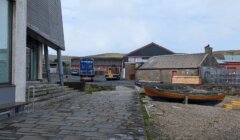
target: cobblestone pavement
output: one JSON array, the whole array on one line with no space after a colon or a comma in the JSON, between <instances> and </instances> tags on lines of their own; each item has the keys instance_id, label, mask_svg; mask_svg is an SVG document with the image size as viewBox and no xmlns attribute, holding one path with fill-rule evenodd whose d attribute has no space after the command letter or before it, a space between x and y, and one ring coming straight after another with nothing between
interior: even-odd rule
<instances>
[{"instance_id":1,"label":"cobblestone pavement","mask_svg":"<svg viewBox=\"0 0 240 140\"><path fill-rule=\"evenodd\" d=\"M23 114L0 122L0 139L8 139L31 140L42 140L46 139L61 140L99 140L104 139L115 140L122 139L126 140L137 139L145 139L144 134L142 114L141 115L139 98L135 92L131 89L123 87L116 87L116 91L103 91L98 93L94 93L90 95L80 95L71 99L58 103L51 104L47 107L42 108L31 114Z\"/></svg>"}]
</instances>

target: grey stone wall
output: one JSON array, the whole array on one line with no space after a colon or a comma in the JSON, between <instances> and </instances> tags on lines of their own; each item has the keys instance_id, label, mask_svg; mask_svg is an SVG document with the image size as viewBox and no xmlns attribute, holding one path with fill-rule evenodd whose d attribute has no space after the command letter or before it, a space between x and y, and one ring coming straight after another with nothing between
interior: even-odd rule
<instances>
[{"instance_id":1,"label":"grey stone wall","mask_svg":"<svg viewBox=\"0 0 240 140\"><path fill-rule=\"evenodd\" d=\"M207 57L203 62L201 66L205 66L214 67L219 67L219 64L218 63L213 55L208 55Z\"/></svg>"},{"instance_id":2,"label":"grey stone wall","mask_svg":"<svg viewBox=\"0 0 240 140\"><path fill-rule=\"evenodd\" d=\"M161 78L160 80L161 75L160 70L137 70L136 73L136 80L138 81L142 80L143 81L151 81L156 82L154 81L160 82Z\"/></svg>"},{"instance_id":3,"label":"grey stone wall","mask_svg":"<svg viewBox=\"0 0 240 140\"><path fill-rule=\"evenodd\" d=\"M199 74L199 70L197 69L164 69L160 70L137 70L136 75L136 80L140 80L154 82L159 82L167 84L170 84L172 81L172 71L176 71L177 72L177 76L198 76Z\"/></svg>"}]
</instances>

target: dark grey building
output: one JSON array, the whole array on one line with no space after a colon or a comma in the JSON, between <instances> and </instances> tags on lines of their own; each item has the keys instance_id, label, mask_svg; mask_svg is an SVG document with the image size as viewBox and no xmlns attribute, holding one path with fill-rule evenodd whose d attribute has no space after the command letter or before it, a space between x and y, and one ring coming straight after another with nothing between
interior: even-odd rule
<instances>
[{"instance_id":1,"label":"dark grey building","mask_svg":"<svg viewBox=\"0 0 240 140\"><path fill-rule=\"evenodd\" d=\"M59 69L60 77L61 81L63 81L61 62L61 51L65 50L63 30L63 26L61 6L61 0L0 0L0 20L1 18L0 27L0 98L0 105L5 104L20 102L26 102L26 96L25 92L27 87L27 81L34 81L43 79L42 75L43 71L42 69L43 49L44 53L46 65L46 71L49 72L48 48L50 47L56 50L58 55L58 62L61 68Z\"/></svg>"},{"instance_id":2,"label":"dark grey building","mask_svg":"<svg viewBox=\"0 0 240 140\"><path fill-rule=\"evenodd\" d=\"M37 80L42 79L42 62L39 62L43 59L41 57L43 53L43 48L44 48L45 58L45 62L48 58L48 52L47 48L50 47L54 49L58 52L58 58L61 58L61 50L65 50L64 38L63 29L62 13L61 6L61 1L59 0L28 0L27 3L27 54L28 58L27 65L27 80ZM47 70L45 71L49 71L49 70L48 66L46 66ZM46 65L48 65L49 64L47 62Z\"/></svg>"},{"instance_id":3,"label":"dark grey building","mask_svg":"<svg viewBox=\"0 0 240 140\"><path fill-rule=\"evenodd\" d=\"M136 68L142 63L147 62L147 60L151 57L161 55L170 55L175 53L157 44L152 42L152 43L146 45L129 53L125 55L123 61L124 61L123 78L130 80L130 79L133 80L135 79Z\"/></svg>"},{"instance_id":4,"label":"dark grey building","mask_svg":"<svg viewBox=\"0 0 240 140\"><path fill-rule=\"evenodd\" d=\"M28 36L30 36L38 41L43 42L47 45L55 49L59 49L64 50L65 48L64 42L63 25L62 18L61 1L59 0L27 0L27 30Z\"/></svg>"},{"instance_id":5,"label":"dark grey building","mask_svg":"<svg viewBox=\"0 0 240 140\"><path fill-rule=\"evenodd\" d=\"M163 47L153 42L151 43L146 45L129 53L124 56L124 62L146 62L150 57L160 55L168 55L173 54L175 53L171 51L166 48Z\"/></svg>"}]
</instances>

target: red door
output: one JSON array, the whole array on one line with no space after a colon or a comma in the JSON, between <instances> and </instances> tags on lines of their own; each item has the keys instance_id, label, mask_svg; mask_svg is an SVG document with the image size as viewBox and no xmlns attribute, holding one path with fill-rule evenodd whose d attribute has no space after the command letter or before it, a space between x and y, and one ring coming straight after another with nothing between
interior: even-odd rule
<instances>
[{"instance_id":1,"label":"red door","mask_svg":"<svg viewBox=\"0 0 240 140\"><path fill-rule=\"evenodd\" d=\"M175 76L177 76L177 71L172 71L172 77Z\"/></svg>"}]
</instances>

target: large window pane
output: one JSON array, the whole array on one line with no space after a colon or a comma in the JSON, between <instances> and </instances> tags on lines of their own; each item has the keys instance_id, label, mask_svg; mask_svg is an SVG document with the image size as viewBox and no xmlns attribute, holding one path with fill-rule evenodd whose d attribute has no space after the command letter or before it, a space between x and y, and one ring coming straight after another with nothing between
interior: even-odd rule
<instances>
[{"instance_id":1,"label":"large window pane","mask_svg":"<svg viewBox=\"0 0 240 140\"><path fill-rule=\"evenodd\" d=\"M10 17L9 10L9 0L0 0L0 83L9 83L10 81L9 76L10 72L9 67L9 54L10 56L9 49L9 29L10 26L9 21Z\"/></svg>"}]
</instances>

